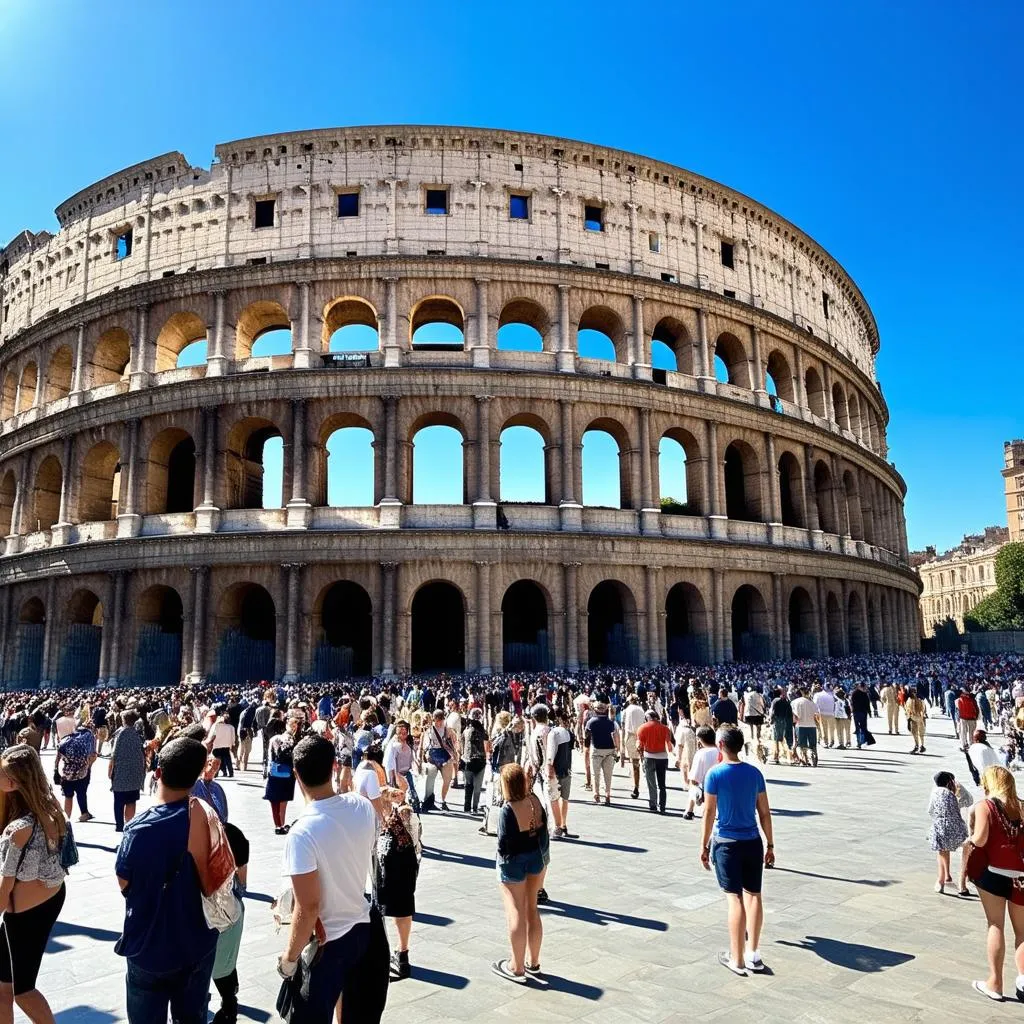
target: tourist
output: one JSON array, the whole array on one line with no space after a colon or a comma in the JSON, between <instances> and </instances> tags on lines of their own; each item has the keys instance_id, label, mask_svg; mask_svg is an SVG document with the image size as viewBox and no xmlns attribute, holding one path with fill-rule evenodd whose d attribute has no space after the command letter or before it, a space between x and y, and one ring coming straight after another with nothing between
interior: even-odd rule
<instances>
[{"instance_id":1,"label":"tourist","mask_svg":"<svg viewBox=\"0 0 1024 1024\"><path fill-rule=\"evenodd\" d=\"M257 709L254 716L254 727L259 733L261 737L261 744L262 772L263 778L267 778L268 770L269 741L273 737L268 733L269 724L274 716L273 694L269 690L265 693L263 701Z\"/></svg>"},{"instance_id":2,"label":"tourist","mask_svg":"<svg viewBox=\"0 0 1024 1024\"><path fill-rule=\"evenodd\" d=\"M796 725L796 743L794 754L799 762L804 766L818 766L817 742L817 709L814 703L808 699L806 689L800 689L798 698L792 702L793 719Z\"/></svg>"},{"instance_id":3,"label":"tourist","mask_svg":"<svg viewBox=\"0 0 1024 1024\"><path fill-rule=\"evenodd\" d=\"M575 699L576 715L575 731L577 744L582 750L585 769L585 790L589 792L592 790L592 768L590 755L591 741L590 735L586 728L587 724L594 715L590 694L582 693Z\"/></svg>"},{"instance_id":4,"label":"tourist","mask_svg":"<svg viewBox=\"0 0 1024 1024\"><path fill-rule=\"evenodd\" d=\"M138 721L138 713L130 708L123 712L121 726L114 735L108 767L108 775L113 793L115 832L123 833L125 823L133 819L145 780L146 770L146 757L143 738L135 727Z\"/></svg>"},{"instance_id":5,"label":"tourist","mask_svg":"<svg viewBox=\"0 0 1024 1024\"><path fill-rule=\"evenodd\" d=\"M925 752L924 740L926 730L927 706L923 700L917 695L916 691L910 691L904 703L903 709L906 716L908 731L912 738L914 746L910 753L917 754Z\"/></svg>"},{"instance_id":6,"label":"tourist","mask_svg":"<svg viewBox=\"0 0 1024 1024\"><path fill-rule=\"evenodd\" d=\"M631 799L637 799L639 795L640 763L641 755L638 748L637 733L644 723L645 719L644 711L640 706L637 694L632 693L627 696L626 705L621 714L621 731L622 735L621 756L621 762L624 766L627 757L631 763L633 784Z\"/></svg>"},{"instance_id":7,"label":"tourist","mask_svg":"<svg viewBox=\"0 0 1024 1024\"><path fill-rule=\"evenodd\" d=\"M1014 935L1017 998L1024 999L1024 904L1015 903L1012 897L1016 887L1024 876L1024 858L1021 847L1024 825L1021 806L1011 772L1000 766L991 766L982 773L981 784L986 798L974 807L974 829L970 839L973 848L968 873L977 888L986 918L987 938L988 977L985 981L975 980L972 985L976 991L994 1001L1003 999L1003 970L1005 954L1005 921L1008 914Z\"/></svg>"},{"instance_id":8,"label":"tourist","mask_svg":"<svg viewBox=\"0 0 1024 1024\"><path fill-rule=\"evenodd\" d=\"M971 738L972 742L967 751L967 757L969 762L980 777L986 768L993 766L997 766L1001 764L998 754L990 745L987 739L987 733L981 729L974 729Z\"/></svg>"},{"instance_id":9,"label":"tourist","mask_svg":"<svg viewBox=\"0 0 1024 1024\"><path fill-rule=\"evenodd\" d=\"M765 715L765 703L763 695L759 689L754 688L744 691L740 699L739 712L742 719L749 729L751 740L756 746L760 746Z\"/></svg>"},{"instance_id":10,"label":"tourist","mask_svg":"<svg viewBox=\"0 0 1024 1024\"><path fill-rule=\"evenodd\" d=\"M553 834L555 838L569 838L567 823L572 777L572 753L575 742L573 734L569 728L571 718L567 712L561 711L556 717L556 725L548 732L546 756L548 795L555 826Z\"/></svg>"},{"instance_id":11,"label":"tourist","mask_svg":"<svg viewBox=\"0 0 1024 1024\"><path fill-rule=\"evenodd\" d=\"M249 699L241 711L239 718L238 733L238 758L240 771L248 771L248 767L254 735L256 728L256 718L258 707L255 701Z\"/></svg>"},{"instance_id":12,"label":"tourist","mask_svg":"<svg viewBox=\"0 0 1024 1024\"><path fill-rule=\"evenodd\" d=\"M686 810L683 816L685 820L694 820L694 807L704 802L703 786L708 772L719 760L719 753L715 744L715 732L708 726L702 726L695 731L698 746L689 769L689 797Z\"/></svg>"},{"instance_id":13,"label":"tourist","mask_svg":"<svg viewBox=\"0 0 1024 1024\"><path fill-rule=\"evenodd\" d=\"M464 812L478 815L484 775L490 750L490 743L483 722L483 709L475 708L470 711L468 722L462 734L462 744L461 753L464 770L465 787L464 792Z\"/></svg>"},{"instance_id":14,"label":"tourist","mask_svg":"<svg viewBox=\"0 0 1024 1024\"><path fill-rule=\"evenodd\" d=\"M943 895L945 884L953 884L950 867L951 852L960 848L969 836L956 797L957 788L954 776L949 771L940 771L934 775L934 787L928 805L928 812L931 818L930 842L932 850L936 852L938 871L935 892Z\"/></svg>"},{"instance_id":15,"label":"tourist","mask_svg":"<svg viewBox=\"0 0 1024 1024\"><path fill-rule=\"evenodd\" d=\"M79 822L91 821L94 817L88 810L87 792L90 780L91 768L97 756L94 736L89 725L81 724L59 743L54 764L54 773L59 773L64 800L64 812L70 818L73 806L73 800L77 799L80 812Z\"/></svg>"},{"instance_id":16,"label":"tourist","mask_svg":"<svg viewBox=\"0 0 1024 1024\"><path fill-rule=\"evenodd\" d=\"M333 790L334 746L325 739L311 734L295 744L292 761L307 806L286 839L282 872L290 878L294 907L284 950L278 961L278 972L288 980L297 976L299 959L319 921L322 937L316 959L303 969L308 978L293 990L292 1024L330 1024L335 1018L348 1024L379 1024L386 1003L390 966L387 939L381 914L363 896L377 835L377 817L370 803L355 793L337 794Z\"/></svg>"},{"instance_id":17,"label":"tourist","mask_svg":"<svg viewBox=\"0 0 1024 1024\"><path fill-rule=\"evenodd\" d=\"M712 723L715 727L723 725L738 726L739 714L737 706L730 697L727 687L723 686L718 689L718 698L711 701L710 708Z\"/></svg>"},{"instance_id":18,"label":"tourist","mask_svg":"<svg viewBox=\"0 0 1024 1024\"><path fill-rule=\"evenodd\" d=\"M511 955L492 963L492 970L503 978L521 984L526 982L528 974L542 981L540 958L543 932L538 906L538 891L542 888L549 861L549 841L547 817L543 804L530 790L526 775L521 766L509 763L501 771L501 781L505 802L500 814L498 830L497 869L506 916ZM599 773L595 767L595 785Z\"/></svg>"},{"instance_id":19,"label":"tourist","mask_svg":"<svg viewBox=\"0 0 1024 1024\"><path fill-rule=\"evenodd\" d=\"M287 805L294 798L295 780L292 762L293 751L301 726L300 718L290 714L286 723L280 719L272 719L268 726L267 732L270 737L268 747L269 765L264 797L270 804L276 835L287 835L290 826L286 824Z\"/></svg>"},{"instance_id":20,"label":"tourist","mask_svg":"<svg viewBox=\"0 0 1024 1024\"><path fill-rule=\"evenodd\" d=\"M237 971L237 963L245 917L245 896L250 848L248 840L238 827L227 821L226 804L224 814L220 816L220 810L216 808L221 819L235 864L233 892L238 901L240 909L238 920L218 935L212 972L212 981L221 999L221 1005L214 1016L212 1024L237 1024L239 983ZM207 781L220 790L220 785L212 780L212 776ZM207 771L210 766L211 757L207 763Z\"/></svg>"},{"instance_id":21,"label":"tourist","mask_svg":"<svg viewBox=\"0 0 1024 1024\"><path fill-rule=\"evenodd\" d=\"M772 867L775 862L772 822L764 776L756 767L738 759L745 741L739 729L727 727L719 730L716 742L724 760L709 771L704 782L706 805L703 823L700 859L705 869L709 870L713 861L719 886L725 892L728 909L729 950L719 954L719 962L735 974L745 977L749 971L760 972L766 969L760 951L760 938L763 921L762 883L763 867ZM763 844L758 827L758 821L764 834Z\"/></svg>"},{"instance_id":22,"label":"tourist","mask_svg":"<svg viewBox=\"0 0 1024 1024\"><path fill-rule=\"evenodd\" d=\"M90 721L96 741L98 758L103 756L103 748L109 737L108 726L108 711L102 701L97 701L90 710Z\"/></svg>"},{"instance_id":23,"label":"tourist","mask_svg":"<svg viewBox=\"0 0 1024 1024\"><path fill-rule=\"evenodd\" d=\"M832 748L836 741L836 730L835 726L836 718L835 708L836 700L834 694L823 688L817 690L811 698L816 708L818 722L821 732L822 742L825 748Z\"/></svg>"},{"instance_id":24,"label":"tourist","mask_svg":"<svg viewBox=\"0 0 1024 1024\"><path fill-rule=\"evenodd\" d=\"M530 724L529 734L525 745L526 755L526 767L528 784L531 788L539 781L542 788L547 778L547 737L551 727L549 723L549 710L546 705L538 704L531 708L528 717Z\"/></svg>"},{"instance_id":25,"label":"tourist","mask_svg":"<svg viewBox=\"0 0 1024 1024\"><path fill-rule=\"evenodd\" d=\"M182 1024L204 1023L218 933L207 925L202 905L199 872L208 860L211 844L208 820L198 801L190 801L190 793L206 763L207 752L201 742L185 737L171 740L161 748L155 804L127 823L116 860L116 874L125 899L126 908L123 931L114 951L127 958L127 1013L129 1024L150 1024L167 1019L168 1007L173 1020Z\"/></svg>"},{"instance_id":26,"label":"tourist","mask_svg":"<svg viewBox=\"0 0 1024 1024\"><path fill-rule=\"evenodd\" d=\"M422 855L419 818L405 799L404 791L396 787L385 787L383 794L387 810L378 836L374 864L374 901L384 918L393 918L398 936L398 947L392 955L390 963L391 980L402 980L410 976L409 948L415 905L415 895L420 859Z\"/></svg>"},{"instance_id":27,"label":"tourist","mask_svg":"<svg viewBox=\"0 0 1024 1024\"><path fill-rule=\"evenodd\" d=\"M353 774L353 791L367 799L374 807L382 823L390 809L382 795L386 785L386 773L383 767L383 751L375 741L365 749L364 755Z\"/></svg>"},{"instance_id":28,"label":"tourist","mask_svg":"<svg viewBox=\"0 0 1024 1024\"><path fill-rule=\"evenodd\" d=\"M845 690L840 687L834 693L835 701L834 705L837 749L849 749L851 742L850 719L851 713L848 699Z\"/></svg>"},{"instance_id":29,"label":"tourist","mask_svg":"<svg viewBox=\"0 0 1024 1024\"><path fill-rule=\"evenodd\" d=\"M603 780L605 793L604 802L606 806L611 806L611 784L615 761L620 744L618 724L610 717L608 704L600 700L594 704L594 716L587 722L586 731L591 743L590 755L593 783L593 798L595 803L601 803L601 789Z\"/></svg>"},{"instance_id":30,"label":"tourist","mask_svg":"<svg viewBox=\"0 0 1024 1024\"><path fill-rule=\"evenodd\" d=\"M676 766L682 776L684 790L688 790L690 785L689 768L697 748L697 742L696 733L689 721L681 717L675 732Z\"/></svg>"},{"instance_id":31,"label":"tourist","mask_svg":"<svg viewBox=\"0 0 1024 1024\"><path fill-rule=\"evenodd\" d=\"M959 721L959 734L961 745L964 750L968 749L972 735L976 728L979 715L977 703L973 695L966 689L962 688L956 702L957 713Z\"/></svg>"},{"instance_id":32,"label":"tourist","mask_svg":"<svg viewBox=\"0 0 1024 1024\"><path fill-rule=\"evenodd\" d=\"M425 793L421 808L426 812L432 811L436 804L435 792L437 774L441 774L441 809L446 812L449 810L446 800L451 787L455 771L455 758L459 740L446 724L444 710L439 708L432 713L431 724L425 730L421 739L421 753L426 772Z\"/></svg>"},{"instance_id":33,"label":"tourist","mask_svg":"<svg viewBox=\"0 0 1024 1024\"><path fill-rule=\"evenodd\" d=\"M53 794L36 750L26 745L18 744L8 747L0 757L0 830L0 909L4 910L0 931L0 1016L7 1021L14 1021L14 1003L33 1024L51 1024L55 1020L46 999L36 986L40 965L51 933L65 901L65 841L71 828Z\"/></svg>"},{"instance_id":34,"label":"tourist","mask_svg":"<svg viewBox=\"0 0 1024 1024\"><path fill-rule=\"evenodd\" d=\"M402 791L416 814L420 814L420 805L414 781L412 770L415 757L409 722L400 718L395 724L394 732L384 749L384 767L388 784Z\"/></svg>"},{"instance_id":35,"label":"tourist","mask_svg":"<svg viewBox=\"0 0 1024 1024\"><path fill-rule=\"evenodd\" d=\"M497 811L505 804L500 781L500 771L507 764L521 762L525 724L523 719L517 716L514 719L509 711L501 711L496 716L492 731L490 767L492 772L488 805L485 809L483 822L478 831L482 834L496 834L498 816Z\"/></svg>"},{"instance_id":36,"label":"tourist","mask_svg":"<svg viewBox=\"0 0 1024 1024\"><path fill-rule=\"evenodd\" d=\"M665 814L667 803L667 788L666 777L669 755L674 748L671 730L661 722L657 711L651 710L646 713L646 721L637 734L638 748L644 759L644 769L647 785L650 811Z\"/></svg>"},{"instance_id":37,"label":"tourist","mask_svg":"<svg viewBox=\"0 0 1024 1024\"><path fill-rule=\"evenodd\" d=\"M896 688L891 682L887 681L880 691L880 700L885 709L889 735L899 735L899 707Z\"/></svg>"},{"instance_id":38,"label":"tourist","mask_svg":"<svg viewBox=\"0 0 1024 1024\"><path fill-rule=\"evenodd\" d=\"M228 807L227 798L223 788L216 779L220 767L219 760L215 755L209 754L200 777L191 791L191 795L206 802L215 810L222 823L226 823L228 819Z\"/></svg>"},{"instance_id":39,"label":"tourist","mask_svg":"<svg viewBox=\"0 0 1024 1024\"><path fill-rule=\"evenodd\" d=\"M861 749L865 745L872 745L876 742L868 729L867 723L870 706L870 699L865 682L861 680L856 685L850 697L850 702L856 738L857 750Z\"/></svg>"},{"instance_id":40,"label":"tourist","mask_svg":"<svg viewBox=\"0 0 1024 1024\"><path fill-rule=\"evenodd\" d=\"M786 694L785 689L781 686L776 689L774 698L770 707L769 718L772 726L773 744L773 763L779 766L783 745L789 763L796 763L792 705Z\"/></svg>"}]
</instances>

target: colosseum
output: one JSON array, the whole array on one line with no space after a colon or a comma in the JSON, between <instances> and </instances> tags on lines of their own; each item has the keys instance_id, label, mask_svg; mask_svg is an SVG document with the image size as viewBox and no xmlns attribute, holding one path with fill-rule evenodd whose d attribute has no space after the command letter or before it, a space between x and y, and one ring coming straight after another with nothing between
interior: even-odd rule
<instances>
[{"instance_id":1,"label":"colosseum","mask_svg":"<svg viewBox=\"0 0 1024 1024\"><path fill-rule=\"evenodd\" d=\"M908 567L902 479L886 458L887 408L876 379L877 327L863 295L838 263L801 230L737 191L668 164L596 145L500 130L398 126L302 131L219 144L209 170L172 151L92 184L56 208L59 231L23 232L0 252L0 527L0 665L6 686L316 679L442 670L475 672L819 656L916 648L918 582ZM440 426L460 434L461 502L424 504L415 447L421 431ZM511 501L503 486L502 443L511 429L535 441L536 500ZM617 449L617 505L587 503L588 441ZM673 458L686 489L664 503L659 469ZM365 460L330 454L336 437L365 438ZM362 473L363 505L329 500ZM282 469L275 494L263 471L276 444ZM260 341L273 332L287 342L268 353Z\"/></svg>"}]
</instances>

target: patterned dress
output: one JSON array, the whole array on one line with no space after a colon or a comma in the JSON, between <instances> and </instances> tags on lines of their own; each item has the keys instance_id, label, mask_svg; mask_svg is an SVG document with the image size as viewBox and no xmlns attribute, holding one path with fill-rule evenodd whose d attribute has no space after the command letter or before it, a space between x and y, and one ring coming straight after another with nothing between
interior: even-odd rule
<instances>
[{"instance_id":1,"label":"patterned dress","mask_svg":"<svg viewBox=\"0 0 1024 1024\"><path fill-rule=\"evenodd\" d=\"M960 847L968 839L968 832L955 794L945 788L935 787L932 792L928 807L928 812L932 820L930 835L930 848L936 851L952 851Z\"/></svg>"}]
</instances>

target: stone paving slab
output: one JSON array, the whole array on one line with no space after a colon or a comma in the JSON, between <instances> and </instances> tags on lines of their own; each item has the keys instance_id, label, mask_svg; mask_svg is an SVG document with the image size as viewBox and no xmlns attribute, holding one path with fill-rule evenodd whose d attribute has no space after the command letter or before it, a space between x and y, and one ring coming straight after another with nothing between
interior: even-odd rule
<instances>
[{"instance_id":1,"label":"stone paving slab","mask_svg":"<svg viewBox=\"0 0 1024 1024\"><path fill-rule=\"evenodd\" d=\"M978 901L933 894L934 858L927 845L927 802L933 773L941 768L967 774L948 722L931 720L926 756L909 756L909 739L882 735L870 751L823 752L819 769L768 766L769 794L774 809L778 869L765 875L766 923L762 947L770 974L739 979L719 968L714 957L726 944L723 900L713 879L698 863L699 822L684 822L680 776L670 775L669 815L649 814L645 800L632 801L626 770L616 768L612 808L592 804L579 763L569 824L580 840L553 843L543 960L551 984L545 989L512 986L490 974L489 963L506 953L504 919L494 871L494 839L478 835L474 821L460 813L427 815L412 948L413 978L391 986L385 1021L567 1020L605 1024L728 1020L812 1024L854 1021L1002 1022L1021 1015L1017 1002L988 1003L970 990L970 980L984 975L984 922ZM124 909L112 872L116 842L105 772L98 771L89 792L96 821L76 828L82 860L69 879L68 898L38 981L62 1024L113 1024L124 1019L124 962L112 952ZM268 900L280 890L281 838L274 835L258 771L225 783L232 817L253 843L240 965L242 1020L275 1021L276 957L284 943L271 922ZM452 791L451 808L461 807L462 791ZM1006 969L1006 986L1013 991L1013 964Z\"/></svg>"}]
</instances>

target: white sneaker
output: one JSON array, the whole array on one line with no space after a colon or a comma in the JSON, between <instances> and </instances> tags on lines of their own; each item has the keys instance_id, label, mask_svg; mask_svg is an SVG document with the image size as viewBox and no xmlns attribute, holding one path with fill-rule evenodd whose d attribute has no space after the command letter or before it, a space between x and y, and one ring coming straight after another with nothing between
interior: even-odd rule
<instances>
[{"instance_id":1,"label":"white sneaker","mask_svg":"<svg viewBox=\"0 0 1024 1024\"><path fill-rule=\"evenodd\" d=\"M765 971L765 965L760 954L748 950L745 954L745 965L748 970L757 973Z\"/></svg>"}]
</instances>

